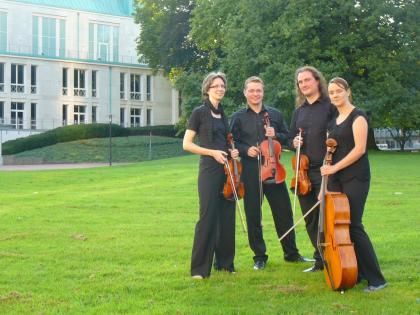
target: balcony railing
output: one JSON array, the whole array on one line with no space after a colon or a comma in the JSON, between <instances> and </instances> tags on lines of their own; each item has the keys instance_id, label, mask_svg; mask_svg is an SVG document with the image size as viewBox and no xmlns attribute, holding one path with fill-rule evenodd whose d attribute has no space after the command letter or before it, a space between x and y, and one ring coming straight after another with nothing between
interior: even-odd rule
<instances>
[{"instance_id":1,"label":"balcony railing","mask_svg":"<svg viewBox=\"0 0 420 315\"><path fill-rule=\"evenodd\" d=\"M49 50L47 49L38 49L36 50L32 48L32 45L27 45L17 44L13 42L9 42L7 50L1 50L0 52L1 53L36 56L36 57L55 58L60 59L93 60L98 62L109 63L129 64L140 65L147 65L147 60L142 56L137 56L123 55L119 54L116 56L108 56L108 58L101 58L101 56L93 56L86 45L79 50L74 50L66 49L68 50L56 49ZM32 43L32 37L27 37L25 42Z\"/></svg>"},{"instance_id":2,"label":"balcony railing","mask_svg":"<svg viewBox=\"0 0 420 315\"><path fill-rule=\"evenodd\" d=\"M96 89L92 89L92 97L96 98L97 96L97 90Z\"/></svg>"},{"instance_id":3,"label":"balcony railing","mask_svg":"<svg viewBox=\"0 0 420 315\"><path fill-rule=\"evenodd\" d=\"M13 84L12 82L11 87L11 92L14 93L24 93L25 87L24 89L24 84Z\"/></svg>"},{"instance_id":4,"label":"balcony railing","mask_svg":"<svg viewBox=\"0 0 420 315\"><path fill-rule=\"evenodd\" d=\"M0 83L0 92L4 92L4 83Z\"/></svg>"},{"instance_id":5,"label":"balcony railing","mask_svg":"<svg viewBox=\"0 0 420 315\"><path fill-rule=\"evenodd\" d=\"M37 92L37 86L35 85L31 85L31 94L36 94Z\"/></svg>"},{"instance_id":6,"label":"balcony railing","mask_svg":"<svg viewBox=\"0 0 420 315\"><path fill-rule=\"evenodd\" d=\"M141 93L139 92L130 92L130 98L133 100L141 100Z\"/></svg>"},{"instance_id":7,"label":"balcony railing","mask_svg":"<svg viewBox=\"0 0 420 315\"><path fill-rule=\"evenodd\" d=\"M82 97L86 96L86 89L82 88L74 88L74 96L82 96Z\"/></svg>"},{"instance_id":8,"label":"balcony railing","mask_svg":"<svg viewBox=\"0 0 420 315\"><path fill-rule=\"evenodd\" d=\"M68 88L67 87L63 87L62 90L62 95L66 95L64 96L68 95Z\"/></svg>"}]
</instances>

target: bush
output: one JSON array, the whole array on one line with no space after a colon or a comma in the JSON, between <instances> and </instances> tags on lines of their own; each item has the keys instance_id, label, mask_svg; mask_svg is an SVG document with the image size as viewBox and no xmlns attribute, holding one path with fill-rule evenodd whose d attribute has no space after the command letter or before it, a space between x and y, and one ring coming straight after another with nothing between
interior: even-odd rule
<instances>
[{"instance_id":1,"label":"bush","mask_svg":"<svg viewBox=\"0 0 420 315\"><path fill-rule=\"evenodd\" d=\"M86 124L84 125L74 125L56 128L43 133L5 142L2 147L2 151L4 155L9 155L19 153L25 151L52 145L57 143L73 141L82 139L99 138L104 138L109 136L109 124ZM119 126L120 125L113 124L111 129L113 137L129 136L129 130Z\"/></svg>"},{"instance_id":2,"label":"bush","mask_svg":"<svg viewBox=\"0 0 420 315\"><path fill-rule=\"evenodd\" d=\"M176 130L174 125L159 125L155 126L135 127L128 128L130 136L131 135L149 135L151 131L153 136L177 137L181 137L184 135L177 135L178 130L177 129Z\"/></svg>"}]
</instances>

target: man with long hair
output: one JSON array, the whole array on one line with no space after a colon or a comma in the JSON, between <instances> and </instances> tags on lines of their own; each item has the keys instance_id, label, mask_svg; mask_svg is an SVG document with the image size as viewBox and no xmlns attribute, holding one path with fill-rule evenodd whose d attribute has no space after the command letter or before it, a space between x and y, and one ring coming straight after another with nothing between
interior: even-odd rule
<instances>
[{"instance_id":1,"label":"man with long hair","mask_svg":"<svg viewBox=\"0 0 420 315\"><path fill-rule=\"evenodd\" d=\"M325 146L328 122L335 116L336 110L328 98L327 85L324 77L316 68L309 66L298 68L295 74L296 104L296 108L292 116L289 134L289 147L296 149L300 145L300 152L308 157L309 163L308 176L312 185L311 191L306 195L297 196L304 216L318 201L318 196L321 185L321 177L320 170L326 150L326 144ZM323 270L323 265L322 260L317 248L318 221L319 215L319 205L305 219L307 233L315 249L314 254L315 263L311 268L303 270L305 272L311 272ZM301 137L299 137L299 131L301 131Z\"/></svg>"}]
</instances>

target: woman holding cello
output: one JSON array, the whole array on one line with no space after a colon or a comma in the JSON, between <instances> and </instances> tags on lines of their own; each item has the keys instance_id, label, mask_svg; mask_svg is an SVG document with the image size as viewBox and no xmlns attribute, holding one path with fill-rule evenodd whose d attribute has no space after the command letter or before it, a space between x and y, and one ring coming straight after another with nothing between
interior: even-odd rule
<instances>
[{"instance_id":1,"label":"woman holding cello","mask_svg":"<svg viewBox=\"0 0 420 315\"><path fill-rule=\"evenodd\" d=\"M366 147L368 130L368 122L365 114L351 103L351 92L348 84L343 78L333 78L328 85L329 97L338 110L338 116L330 122L328 129L329 137L337 141L337 146L332 158L333 164L320 167L322 176L329 175L329 190L342 192L347 195L350 207L350 238L353 243L357 261L359 282L364 279L369 283L364 292L376 291L384 288L387 284L382 274L372 245L362 223L362 218L370 184L370 169Z\"/></svg>"},{"instance_id":2,"label":"woman holding cello","mask_svg":"<svg viewBox=\"0 0 420 315\"><path fill-rule=\"evenodd\" d=\"M225 74L212 72L205 77L202 84L203 105L195 108L189 120L188 125L183 141L184 150L201 155L198 179L198 187L200 210L199 219L196 225L191 262L191 276L195 279L202 279L210 276L213 258L215 258L214 265L216 270L224 270L234 273L235 238L235 202L224 199L222 192L226 178L224 167L229 153L227 140L228 130L228 120L220 104L226 92L227 84ZM236 159L239 155L238 150L230 150L231 157ZM195 144L194 139L197 134L199 138L199 145Z\"/></svg>"}]
</instances>

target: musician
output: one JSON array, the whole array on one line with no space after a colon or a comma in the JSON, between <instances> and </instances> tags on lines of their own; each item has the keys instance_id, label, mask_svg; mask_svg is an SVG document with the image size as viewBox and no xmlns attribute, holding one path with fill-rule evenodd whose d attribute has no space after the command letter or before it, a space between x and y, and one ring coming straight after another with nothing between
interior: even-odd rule
<instances>
[{"instance_id":1,"label":"musician","mask_svg":"<svg viewBox=\"0 0 420 315\"><path fill-rule=\"evenodd\" d=\"M282 115L278 110L263 105L264 84L261 78L253 76L247 79L244 85L244 92L248 107L235 112L231 120L231 130L241 158L242 166L242 179L245 189L244 203L248 232L249 245L254 253L254 270L261 270L265 268L268 257L261 224L262 212L261 214L262 194L266 196L271 208L277 234L279 237L293 225L293 219L290 200L285 183L277 184L261 184L259 173L258 157L260 153L259 145L267 136L276 138L276 140L284 142L286 140L287 130ZM285 260L291 262L300 262L307 260L300 255L295 242L295 236L294 231L281 241ZM271 127L265 128L264 117L265 112L269 114Z\"/></svg>"},{"instance_id":2,"label":"musician","mask_svg":"<svg viewBox=\"0 0 420 315\"><path fill-rule=\"evenodd\" d=\"M199 219L196 225L191 262L191 276L195 279L202 279L210 276L213 259L216 270L223 270L234 273L235 239L235 203L224 198L222 193L225 180L224 165L228 155L227 135L229 126L227 118L220 103L224 97L227 87L225 74L218 72L212 72L205 77L202 84L202 94L205 102L192 112L183 141L184 150L201 155L199 168L198 183L199 202L200 206ZM233 159L239 156L238 150L231 150L230 154ZM194 144L194 139L198 135L200 145Z\"/></svg>"},{"instance_id":3,"label":"musician","mask_svg":"<svg viewBox=\"0 0 420 315\"><path fill-rule=\"evenodd\" d=\"M310 192L306 195L298 197L303 216L318 202L318 196L321 186L321 177L320 170L326 150L326 134L328 122L334 117L336 110L328 98L327 85L323 75L316 68L309 66L305 66L298 69L295 74L296 108L293 113L290 128L289 137L289 147L295 149L297 148L300 142L301 147L300 152L308 157L309 161L308 177L311 182L312 188ZM319 214L319 205L312 212L305 217L306 230L314 248L314 256L315 262L313 266L303 271L305 272L313 272L323 270L323 265L321 257L317 247L318 224ZM300 139L298 138L299 130L303 130Z\"/></svg>"},{"instance_id":4,"label":"musician","mask_svg":"<svg viewBox=\"0 0 420 315\"><path fill-rule=\"evenodd\" d=\"M362 223L362 218L370 184L370 170L367 149L368 121L365 113L352 104L350 87L344 79L338 77L331 80L328 86L328 92L331 100L338 110L338 116L330 122L328 129L329 137L335 139L338 145L333 156L333 165L321 167L321 175L329 175L329 190L342 192L346 194L350 204L350 237L353 242L358 266L358 280L366 279L368 283L365 293L383 289L387 284L381 272L378 261L371 242Z\"/></svg>"}]
</instances>

